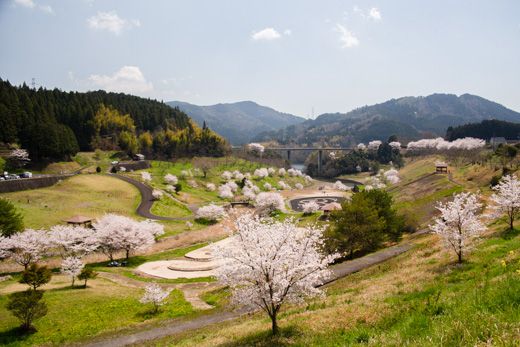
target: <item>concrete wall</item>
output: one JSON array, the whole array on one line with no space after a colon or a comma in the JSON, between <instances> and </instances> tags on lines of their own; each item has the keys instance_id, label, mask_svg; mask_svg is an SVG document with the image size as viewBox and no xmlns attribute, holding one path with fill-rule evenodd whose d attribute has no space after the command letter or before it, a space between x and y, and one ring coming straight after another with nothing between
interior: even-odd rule
<instances>
[{"instance_id":1,"label":"concrete wall","mask_svg":"<svg viewBox=\"0 0 520 347\"><path fill-rule=\"evenodd\" d=\"M69 177L74 176L71 174L67 174L63 175L52 175L40 177L28 178L4 181L0 181L0 193L5 193L26 190L42 188L51 186L55 184L59 181Z\"/></svg>"}]
</instances>

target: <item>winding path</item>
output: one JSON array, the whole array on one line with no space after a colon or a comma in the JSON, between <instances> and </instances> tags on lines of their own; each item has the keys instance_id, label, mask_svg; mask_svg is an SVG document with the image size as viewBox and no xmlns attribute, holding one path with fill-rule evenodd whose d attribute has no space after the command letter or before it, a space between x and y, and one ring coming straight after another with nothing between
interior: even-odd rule
<instances>
[{"instance_id":1,"label":"winding path","mask_svg":"<svg viewBox=\"0 0 520 347\"><path fill-rule=\"evenodd\" d=\"M233 312L227 311L200 316L190 320L182 320L180 319L168 321L161 326L127 335L118 336L85 344L86 347L115 347L131 345L133 344L138 345L148 341L157 339L176 334L203 328L212 325L239 318L255 311L250 309L242 308ZM330 283L351 274L362 270L385 261L406 252L415 246L408 242L387 248L360 258L334 265L331 268L334 276L326 283ZM419 234L424 232L417 232Z\"/></svg>"},{"instance_id":2,"label":"winding path","mask_svg":"<svg viewBox=\"0 0 520 347\"><path fill-rule=\"evenodd\" d=\"M139 215L143 217L148 219L159 220L165 220L184 221L193 219L193 217L173 217L159 216L152 213L151 210L154 200L152 193L153 189L150 187L139 181L129 177L117 174L108 174L109 176L117 178L131 184L136 187L139 191L141 195L141 201L136 211ZM187 207L193 212L193 208L190 206Z\"/></svg>"}]
</instances>

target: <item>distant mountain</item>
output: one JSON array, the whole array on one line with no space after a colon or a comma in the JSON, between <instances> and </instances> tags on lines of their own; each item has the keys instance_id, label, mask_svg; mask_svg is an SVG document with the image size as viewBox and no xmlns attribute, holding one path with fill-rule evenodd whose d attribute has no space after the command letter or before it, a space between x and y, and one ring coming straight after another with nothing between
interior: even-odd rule
<instances>
[{"instance_id":1,"label":"distant mountain","mask_svg":"<svg viewBox=\"0 0 520 347\"><path fill-rule=\"evenodd\" d=\"M350 145L377 139L385 140L391 135L397 135L401 142L405 142L423 137L444 136L448 127L490 119L494 119L520 123L520 114L501 105L478 96L467 94L459 96L448 94L435 94L424 97L405 97L370 106L365 106L346 113L324 114L313 120L308 120L300 124L290 126L284 129L259 134L254 141L277 140L284 144L290 142L309 145L318 143L330 145Z\"/></svg>"},{"instance_id":2,"label":"distant mountain","mask_svg":"<svg viewBox=\"0 0 520 347\"><path fill-rule=\"evenodd\" d=\"M291 114L283 113L277 111L271 108L259 105L251 101L245 101L233 103L210 105L212 106L198 106L184 102L174 101L166 103L173 107L177 107L187 114L201 126L205 120L208 127L229 140L232 144L237 145L248 143L257 135L263 132L277 130L292 125L301 123L306 119Z\"/></svg>"}]
</instances>

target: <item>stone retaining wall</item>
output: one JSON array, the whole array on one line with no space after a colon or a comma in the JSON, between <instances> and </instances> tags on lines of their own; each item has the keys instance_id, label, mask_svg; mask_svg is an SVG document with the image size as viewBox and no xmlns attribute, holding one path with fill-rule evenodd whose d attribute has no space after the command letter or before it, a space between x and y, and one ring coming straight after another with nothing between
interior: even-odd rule
<instances>
[{"instance_id":1,"label":"stone retaining wall","mask_svg":"<svg viewBox=\"0 0 520 347\"><path fill-rule=\"evenodd\" d=\"M0 193L4 193L20 191L34 189L42 188L51 186L64 179L73 176L72 174L66 174L62 175L52 175L40 177L27 178L23 178L14 180L0 181Z\"/></svg>"}]
</instances>

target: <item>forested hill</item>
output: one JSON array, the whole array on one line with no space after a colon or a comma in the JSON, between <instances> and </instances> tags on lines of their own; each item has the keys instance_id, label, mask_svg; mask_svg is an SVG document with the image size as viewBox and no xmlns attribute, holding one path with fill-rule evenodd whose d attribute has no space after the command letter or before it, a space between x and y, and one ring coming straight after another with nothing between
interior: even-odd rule
<instances>
[{"instance_id":1,"label":"forested hill","mask_svg":"<svg viewBox=\"0 0 520 347\"><path fill-rule=\"evenodd\" d=\"M520 122L520 114L499 104L475 95L465 94L459 96L451 94L433 94L425 97L404 97L369 106L365 106L346 113L324 114L315 119L274 132L265 133L257 137L257 141L265 141L275 139L283 143L289 142L304 144L324 143L330 145L348 145L377 139L385 140L391 135L397 135L401 143L425 137L444 136L446 129L450 126L456 126L472 122L477 122L487 119L495 119L513 122Z\"/></svg>"},{"instance_id":2,"label":"forested hill","mask_svg":"<svg viewBox=\"0 0 520 347\"><path fill-rule=\"evenodd\" d=\"M201 129L182 111L157 101L119 93L108 93L104 91L83 92L64 92L57 89L49 90L41 88L35 91L25 85L15 86L0 79L0 142L9 143L17 143L22 147L28 149L33 160L45 159L56 160L65 159L79 150L90 150L100 146L120 148L130 153L140 150L159 156L166 157L200 155L208 155L217 156L222 155L229 149L226 141L208 129Z\"/></svg>"},{"instance_id":3,"label":"forested hill","mask_svg":"<svg viewBox=\"0 0 520 347\"><path fill-rule=\"evenodd\" d=\"M251 101L244 101L232 103L224 103L207 106L200 106L178 101L172 101L167 103L172 107L176 107L185 112L191 117L201 126L204 122L211 128L226 138L234 145L240 145L251 142L254 137L262 132L280 129L290 125L302 123L305 119L294 115L277 111L269 107L263 106Z\"/></svg>"},{"instance_id":4,"label":"forested hill","mask_svg":"<svg viewBox=\"0 0 520 347\"><path fill-rule=\"evenodd\" d=\"M494 120L485 120L479 123L470 123L455 127L448 127L446 134L446 139L452 141L459 138L472 137L488 140L492 137L503 137L509 140L516 140L520 138L520 124L492 119Z\"/></svg>"}]
</instances>

